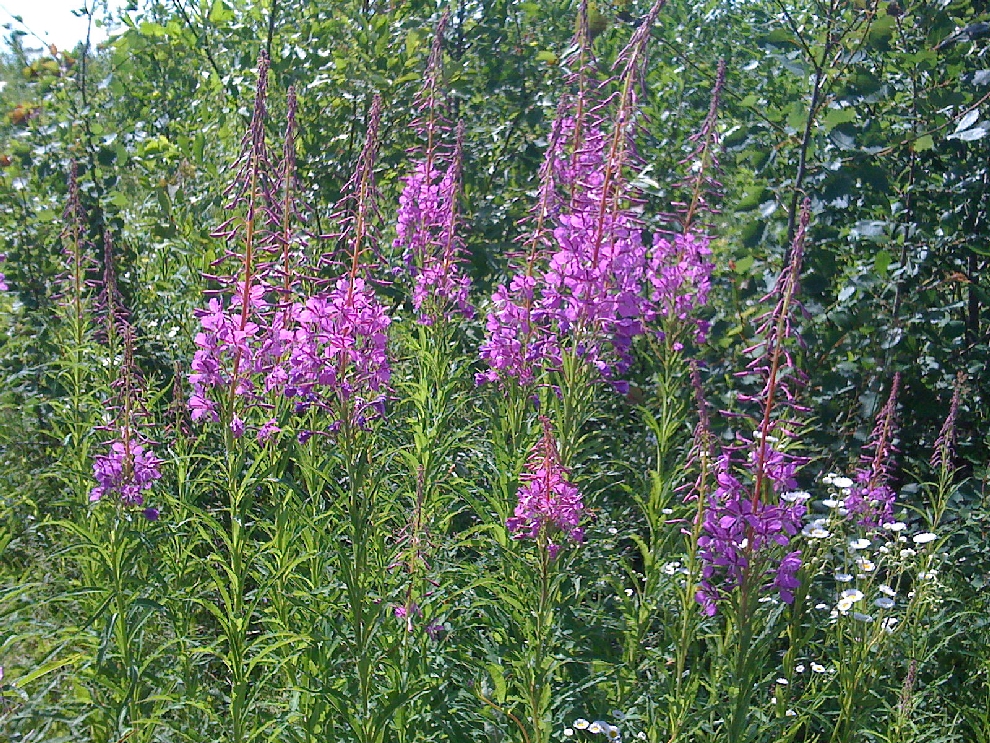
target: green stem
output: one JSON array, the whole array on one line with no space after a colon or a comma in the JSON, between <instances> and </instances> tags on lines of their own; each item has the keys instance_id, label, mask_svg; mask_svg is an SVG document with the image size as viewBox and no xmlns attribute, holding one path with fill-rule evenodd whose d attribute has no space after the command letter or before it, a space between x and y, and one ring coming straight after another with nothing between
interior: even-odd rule
<instances>
[{"instance_id":1,"label":"green stem","mask_svg":"<svg viewBox=\"0 0 990 743\"><path fill-rule=\"evenodd\" d=\"M232 739L233 743L242 743L247 740L246 729L248 681L247 667L245 663L248 619L245 615L244 593L245 589L245 543L243 502L244 484L241 479L240 462L235 449L234 437L228 425L225 429L227 456L228 505L230 525L230 567L232 584L229 588L232 610L225 629L229 646L227 662L231 673L231 699L230 704Z\"/></svg>"},{"instance_id":2,"label":"green stem","mask_svg":"<svg viewBox=\"0 0 990 743\"><path fill-rule=\"evenodd\" d=\"M750 595L749 575L746 575L740 587L737 620L737 644L732 681L736 691L736 698L733 707L728 730L728 743L742 743L748 717L750 700L752 695L752 681L749 667L752 641L752 603Z\"/></svg>"}]
</instances>

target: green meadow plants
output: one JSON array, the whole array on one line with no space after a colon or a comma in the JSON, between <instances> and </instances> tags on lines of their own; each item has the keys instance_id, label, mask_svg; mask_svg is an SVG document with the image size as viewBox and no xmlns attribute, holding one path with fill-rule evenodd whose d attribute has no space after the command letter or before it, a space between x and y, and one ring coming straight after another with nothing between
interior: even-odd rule
<instances>
[{"instance_id":1,"label":"green meadow plants","mask_svg":"<svg viewBox=\"0 0 990 743\"><path fill-rule=\"evenodd\" d=\"M43 360L22 414L11 416L20 387L0 395L0 619L0 738L6 740L279 743L551 743L565 741L902 743L986 737L986 621L972 596L988 584L977 544L988 513L970 400L976 370L959 372L937 431L909 425L915 372L899 355L873 370L856 425L827 419L821 357L843 345L821 348L825 308L821 285L836 204L807 189L814 123L831 89L823 67L815 73L810 114L803 109L801 170L790 184L786 238L744 261L728 211L740 163L724 140L736 134L731 58L709 64L707 103L690 124L657 116L656 98L672 86L664 26L686 10L671 0L608 9L620 23L609 28L601 6L570 2L555 51L538 50L546 81L520 92L520 114L495 130L481 120L513 87L480 75L481 5L365 4L345 20L303 14L300 28L354 34L354 58L328 51L320 76L306 80L309 50L277 44L290 10L274 3L251 16L224 4L136 25L120 38L164 69L156 38L200 41L222 110L201 111L203 131L187 130L179 110L161 114L154 137L136 126L118 140L79 111L65 129L86 157L58 164L64 206L57 245L38 245L61 262L47 284L44 318L25 309L28 250L13 251L0 276L5 371L34 337ZM322 115L340 119L343 104L320 98L349 74L347 126L328 137ZM229 49L262 17L266 31L234 75ZM379 69L364 54L394 48L400 34L405 52ZM527 169L527 182L495 187L514 168ZM29 457L14 441L23 434L41 442ZM536 17L538 2L504 12ZM502 154L487 160L493 130Z\"/></svg>"}]
</instances>

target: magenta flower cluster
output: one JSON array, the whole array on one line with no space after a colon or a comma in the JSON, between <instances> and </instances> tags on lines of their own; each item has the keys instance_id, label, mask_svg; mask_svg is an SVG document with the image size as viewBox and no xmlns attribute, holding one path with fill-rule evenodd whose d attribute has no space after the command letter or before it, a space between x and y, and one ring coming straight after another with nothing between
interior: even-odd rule
<instances>
[{"instance_id":1,"label":"magenta flower cluster","mask_svg":"<svg viewBox=\"0 0 990 743\"><path fill-rule=\"evenodd\" d=\"M244 214L242 226L231 220L218 232L232 243L241 236L245 244L241 250L228 249L227 260L234 263L233 275L213 277L229 291L226 306L223 295L210 299L207 308L198 312L201 328L195 339L196 351L192 362L190 408L194 420L227 420L236 438L244 434L250 409L262 410L256 437L265 442L281 430L271 413L270 395L281 395L293 401L298 413L315 405L339 417L346 402L347 414L357 421L367 419L367 407L380 405L391 375L386 352L386 332L390 319L366 279L362 256L372 246L367 220L375 213L373 173L381 104L377 96L369 114L368 133L357 171L346 187L332 219L340 224L339 244L347 244L350 254L329 291L320 283L310 292L301 287L302 259L297 254L301 239L288 226L288 220L302 211L291 197L295 105L290 90L284 161L277 171L286 203L274 204L272 189L257 174L268 163L263 124L268 60L262 55L254 118L245 143L230 209L240 208ZM320 266L341 266L341 260L325 255Z\"/></svg>"},{"instance_id":2,"label":"magenta flower cluster","mask_svg":"<svg viewBox=\"0 0 990 743\"><path fill-rule=\"evenodd\" d=\"M440 316L448 317L457 314L469 318L474 316L474 310L468 298L471 282L462 267L462 242L457 230L456 203L460 189L460 147L451 161L443 171L428 160L421 160L415 164L413 173L405 178L405 186L400 197L397 218L397 235L393 246L404 250L407 264L414 278L412 301L421 323L430 325Z\"/></svg>"},{"instance_id":3,"label":"magenta flower cluster","mask_svg":"<svg viewBox=\"0 0 990 743\"><path fill-rule=\"evenodd\" d=\"M769 585L776 588L782 601L790 604L799 585L795 576L800 568L801 551L791 551L776 567L763 565L771 546L788 547L792 537L800 531L806 508L802 501L770 503L755 497L733 474L731 455L725 453L719 460L717 479L718 486L711 495L703 516L702 533L698 540L699 556L702 561L702 573L696 598L706 615L715 615L718 602L730 591L742 585L754 567L773 577ZM774 470L773 486L779 492L791 487L792 478L786 468Z\"/></svg>"},{"instance_id":4,"label":"magenta flower cluster","mask_svg":"<svg viewBox=\"0 0 990 743\"><path fill-rule=\"evenodd\" d=\"M647 254L641 239L641 230L630 212L621 209L613 213L599 214L593 201L584 208L583 198L574 213L560 215L553 235L557 248L550 258L542 279L541 308L561 338L569 337L578 353L606 379L614 379L628 367L633 339L644 331L643 321L646 314L644 283L646 276Z\"/></svg>"},{"instance_id":5,"label":"magenta flower cluster","mask_svg":"<svg viewBox=\"0 0 990 743\"><path fill-rule=\"evenodd\" d=\"M98 484L91 490L89 498L91 502L96 502L108 496L116 496L122 505L129 507L140 507L144 505L144 495L161 477L160 466L162 462L145 444L117 440L110 443L109 454L95 456L93 468L95 478ZM144 515L151 520L157 519L158 509L149 508L144 510Z\"/></svg>"},{"instance_id":6,"label":"magenta flower cluster","mask_svg":"<svg viewBox=\"0 0 990 743\"><path fill-rule=\"evenodd\" d=\"M639 202L636 191L623 178L629 154L620 123L629 115L620 107L614 134L606 137L601 103L579 122L573 109L585 110L585 103L560 107L545 158L539 202L534 212L535 234L529 238L530 254L509 283L498 286L493 295L493 308L486 320L487 336L479 354L490 368L478 376L478 382L515 380L528 385L544 371L559 368L564 351L576 353L605 379L615 383L631 362L632 342L656 321L670 330L692 324L691 314L707 302L712 265L708 238L685 233L669 239L656 234L651 247L643 243L643 226L635 208ZM707 326L697 325L696 339L703 341Z\"/></svg>"},{"instance_id":7,"label":"magenta flower cluster","mask_svg":"<svg viewBox=\"0 0 990 743\"><path fill-rule=\"evenodd\" d=\"M350 402L352 415L361 416L364 408L381 404L391 373L386 353L387 331L391 319L364 278L343 274L329 291L317 293L283 308L274 307L264 298L265 288L260 282L251 288L251 312L243 312L237 294L226 311L217 297L211 300L206 311L200 313L201 330L195 338L197 349L192 363L190 407L194 419L219 420L219 407L214 395L233 393L243 408L261 404L260 392L282 394L296 403L297 412L314 405L331 410L337 403ZM268 440L279 428L271 419L258 429L259 439ZM235 436L243 435L245 424L241 414L233 412L230 425Z\"/></svg>"},{"instance_id":8,"label":"magenta flower cluster","mask_svg":"<svg viewBox=\"0 0 990 743\"><path fill-rule=\"evenodd\" d=\"M537 304L536 288L539 280L536 276L521 273L514 275L508 286L502 284L496 288L492 298L494 309L487 315L486 326L487 339L480 349L480 356L490 368L477 376L478 383L513 377L523 386L533 383L539 370L546 367L557 368L561 362L561 349L546 310Z\"/></svg>"},{"instance_id":9,"label":"magenta flower cluster","mask_svg":"<svg viewBox=\"0 0 990 743\"><path fill-rule=\"evenodd\" d=\"M696 311L707 304L711 286L711 275L713 267L710 238L704 235L678 234L671 240L658 233L654 236L653 249L646 275L649 282L649 313L664 320L675 320L687 326ZM709 327L708 322L700 318L695 320L695 342L705 343Z\"/></svg>"},{"instance_id":10,"label":"magenta flower cluster","mask_svg":"<svg viewBox=\"0 0 990 743\"><path fill-rule=\"evenodd\" d=\"M557 534L562 534L573 542L584 542L584 530L579 526L584 510L581 494L577 487L569 481L567 472L562 465L550 422L547 418L542 417L544 432L529 458L526 470L520 477L522 484L517 493L518 502L513 515L506 522L507 529L518 538L544 539L550 558L555 559L562 545L557 542Z\"/></svg>"},{"instance_id":11,"label":"magenta flower cluster","mask_svg":"<svg viewBox=\"0 0 990 743\"><path fill-rule=\"evenodd\" d=\"M349 400L357 394L374 393L376 404L390 379L390 369L386 353L387 331L390 320L370 286L360 277L343 276L330 292L312 297L296 310L297 328L292 336L288 362L286 396L297 398L302 405L320 401L319 387L337 390L342 400Z\"/></svg>"},{"instance_id":12,"label":"magenta flower cluster","mask_svg":"<svg viewBox=\"0 0 990 743\"><path fill-rule=\"evenodd\" d=\"M234 301L226 310L219 298L211 298L206 309L198 312L201 328L194 340L196 346L190 378L192 389L189 404L193 420L219 420L218 404L209 396L212 389L224 390L232 388L235 395L243 397L253 396L256 390L251 374L261 370L263 362L258 351L261 330L259 310L267 306L262 287L256 285L249 290L250 299L247 312L239 309L243 301ZM244 293L243 288L237 298L241 300Z\"/></svg>"},{"instance_id":13,"label":"magenta flower cluster","mask_svg":"<svg viewBox=\"0 0 990 743\"><path fill-rule=\"evenodd\" d=\"M414 150L413 171L404 178L404 187L399 200L394 247L402 251L413 280L412 301L421 323L430 325L438 319L459 315L471 319L475 311L468 299L471 283L463 268L463 242L458 230L458 199L460 195L464 129L462 123L454 130L442 117L439 85L442 75L442 42L449 15L445 13L437 26L422 88L417 97L417 103L423 114L413 123L424 143Z\"/></svg>"}]
</instances>

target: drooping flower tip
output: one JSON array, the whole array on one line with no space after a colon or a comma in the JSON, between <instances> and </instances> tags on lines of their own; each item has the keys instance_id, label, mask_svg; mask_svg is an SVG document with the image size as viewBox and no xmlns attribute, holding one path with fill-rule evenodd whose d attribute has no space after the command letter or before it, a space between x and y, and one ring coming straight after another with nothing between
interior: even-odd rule
<instances>
[{"instance_id":1,"label":"drooping flower tip","mask_svg":"<svg viewBox=\"0 0 990 743\"><path fill-rule=\"evenodd\" d=\"M934 445L930 463L933 469L951 469L956 437L956 421L966 378L966 372L958 372L948 413L944 421Z\"/></svg>"},{"instance_id":2,"label":"drooping flower tip","mask_svg":"<svg viewBox=\"0 0 990 743\"><path fill-rule=\"evenodd\" d=\"M795 591L801 586L797 576L802 564L802 551L794 551L787 554L778 566L773 585L779 590L780 600L787 604L794 603Z\"/></svg>"}]
</instances>

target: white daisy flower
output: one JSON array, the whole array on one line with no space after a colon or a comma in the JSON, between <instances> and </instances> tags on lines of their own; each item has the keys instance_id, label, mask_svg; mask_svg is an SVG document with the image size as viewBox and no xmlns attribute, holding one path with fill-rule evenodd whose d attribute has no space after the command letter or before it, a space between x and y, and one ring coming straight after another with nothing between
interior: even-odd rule
<instances>
[{"instance_id":1,"label":"white daisy flower","mask_svg":"<svg viewBox=\"0 0 990 743\"><path fill-rule=\"evenodd\" d=\"M859 538L850 541L849 547L854 550L862 550L868 548L871 544L870 540L863 538Z\"/></svg>"},{"instance_id":2,"label":"white daisy flower","mask_svg":"<svg viewBox=\"0 0 990 743\"><path fill-rule=\"evenodd\" d=\"M603 732L605 724L599 721L594 721L589 725L587 729L589 733L594 734L599 734Z\"/></svg>"},{"instance_id":3,"label":"white daisy flower","mask_svg":"<svg viewBox=\"0 0 990 743\"><path fill-rule=\"evenodd\" d=\"M847 589L840 594L840 599L835 608L840 612L844 614L848 613L856 602L860 601L864 598L864 594L857 589Z\"/></svg>"},{"instance_id":4,"label":"white daisy flower","mask_svg":"<svg viewBox=\"0 0 990 743\"><path fill-rule=\"evenodd\" d=\"M565 728L563 731L563 735L567 737L570 737L574 735L574 730L571 728Z\"/></svg>"},{"instance_id":5,"label":"white daisy flower","mask_svg":"<svg viewBox=\"0 0 990 743\"><path fill-rule=\"evenodd\" d=\"M937 539L937 535L929 532L918 534L913 537L913 542L920 545L929 543Z\"/></svg>"},{"instance_id":6,"label":"white daisy flower","mask_svg":"<svg viewBox=\"0 0 990 743\"><path fill-rule=\"evenodd\" d=\"M815 673L820 673L818 674L826 673L827 670L826 667L816 662L811 662L811 670Z\"/></svg>"},{"instance_id":7,"label":"white daisy flower","mask_svg":"<svg viewBox=\"0 0 990 743\"><path fill-rule=\"evenodd\" d=\"M849 489L854 485L853 480L847 477L837 477L833 479L831 484L835 487L841 490Z\"/></svg>"},{"instance_id":8,"label":"white daisy flower","mask_svg":"<svg viewBox=\"0 0 990 743\"><path fill-rule=\"evenodd\" d=\"M818 518L805 525L802 530L802 534L807 537L818 539L828 538L831 534L826 528L826 519L822 518Z\"/></svg>"},{"instance_id":9,"label":"white daisy flower","mask_svg":"<svg viewBox=\"0 0 990 743\"><path fill-rule=\"evenodd\" d=\"M807 492L803 491L794 491L782 494L780 498L786 502L793 503L802 503L810 499L811 495Z\"/></svg>"},{"instance_id":10,"label":"white daisy flower","mask_svg":"<svg viewBox=\"0 0 990 743\"><path fill-rule=\"evenodd\" d=\"M895 607L895 602L893 599L886 597L879 597L874 601L874 605L882 609L889 609Z\"/></svg>"},{"instance_id":11,"label":"white daisy flower","mask_svg":"<svg viewBox=\"0 0 990 743\"><path fill-rule=\"evenodd\" d=\"M898 521L896 522L890 522L883 524L883 528L887 530L895 532L899 532L906 528L906 523Z\"/></svg>"},{"instance_id":12,"label":"white daisy flower","mask_svg":"<svg viewBox=\"0 0 990 743\"><path fill-rule=\"evenodd\" d=\"M573 727L579 730L583 730L588 729L590 725L589 721L583 718L578 718L573 722Z\"/></svg>"},{"instance_id":13,"label":"white daisy flower","mask_svg":"<svg viewBox=\"0 0 990 743\"><path fill-rule=\"evenodd\" d=\"M896 592L891 586L884 584L878 585L878 590L885 595L889 597L896 597Z\"/></svg>"},{"instance_id":14,"label":"white daisy flower","mask_svg":"<svg viewBox=\"0 0 990 743\"><path fill-rule=\"evenodd\" d=\"M836 573L834 577L836 581L845 583L853 581L853 576L849 574L845 573Z\"/></svg>"},{"instance_id":15,"label":"white daisy flower","mask_svg":"<svg viewBox=\"0 0 990 743\"><path fill-rule=\"evenodd\" d=\"M870 615L859 612L853 612L853 618L864 623L869 623L875 619Z\"/></svg>"},{"instance_id":16,"label":"white daisy flower","mask_svg":"<svg viewBox=\"0 0 990 743\"><path fill-rule=\"evenodd\" d=\"M864 558L859 558L861 559L857 559L857 565L860 570L864 572L873 572L875 569L875 564L869 560Z\"/></svg>"}]
</instances>

